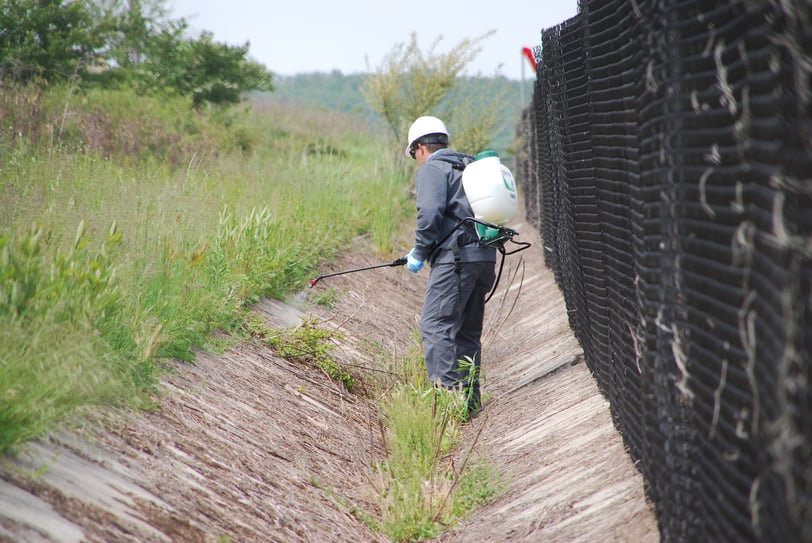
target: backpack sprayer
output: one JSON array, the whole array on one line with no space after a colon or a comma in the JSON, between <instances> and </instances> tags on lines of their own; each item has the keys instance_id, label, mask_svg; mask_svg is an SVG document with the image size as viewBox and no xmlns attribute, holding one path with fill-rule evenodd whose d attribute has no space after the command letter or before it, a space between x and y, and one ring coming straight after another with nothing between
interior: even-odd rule
<instances>
[{"instance_id":1,"label":"backpack sprayer","mask_svg":"<svg viewBox=\"0 0 812 543\"><path fill-rule=\"evenodd\" d=\"M502 164L496 152L492 151L485 151L476 155L476 159L465 167L462 174L463 187L475 216L462 219L441 239L433 244L428 253L430 254L460 228L467 223L471 223L481 245L497 249L502 255L499 271L492 290L485 301L489 300L497 288L504 264L504 257L521 251L531 246L529 242L517 242L512 238L519 234L516 230L500 225L513 219L517 213L517 201L515 181L509 169ZM309 282L311 288L324 278L385 267L394 267L406 265L407 257L401 257L392 262L343 271L320 275ZM520 247L508 252L504 246L509 241Z\"/></svg>"}]
</instances>

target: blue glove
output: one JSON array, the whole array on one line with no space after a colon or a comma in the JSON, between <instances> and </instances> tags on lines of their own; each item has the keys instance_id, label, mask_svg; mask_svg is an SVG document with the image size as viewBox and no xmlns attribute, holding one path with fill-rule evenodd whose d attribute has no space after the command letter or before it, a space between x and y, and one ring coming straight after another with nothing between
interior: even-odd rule
<instances>
[{"instance_id":1,"label":"blue glove","mask_svg":"<svg viewBox=\"0 0 812 543\"><path fill-rule=\"evenodd\" d=\"M414 273L419 272L423 268L424 262L419 260L412 256L414 249L412 249L407 255L407 262L406 266L408 270Z\"/></svg>"}]
</instances>

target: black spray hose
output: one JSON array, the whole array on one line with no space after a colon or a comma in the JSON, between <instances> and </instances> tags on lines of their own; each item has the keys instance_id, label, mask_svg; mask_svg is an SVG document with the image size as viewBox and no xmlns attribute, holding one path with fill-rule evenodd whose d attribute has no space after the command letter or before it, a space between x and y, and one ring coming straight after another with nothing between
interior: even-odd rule
<instances>
[{"instance_id":1,"label":"black spray hose","mask_svg":"<svg viewBox=\"0 0 812 543\"><path fill-rule=\"evenodd\" d=\"M500 263L499 270L497 274L492 288L485 300L484 303L488 303L494 294L499 284L500 279L502 274L506 254L503 248L500 248L500 252L502 256Z\"/></svg>"},{"instance_id":2,"label":"black spray hose","mask_svg":"<svg viewBox=\"0 0 812 543\"><path fill-rule=\"evenodd\" d=\"M407 261L407 257L401 257L390 263L376 265L331 273L319 275L310 281L310 288L314 287L321 279L340 275L386 267L396 267L405 265Z\"/></svg>"}]
</instances>

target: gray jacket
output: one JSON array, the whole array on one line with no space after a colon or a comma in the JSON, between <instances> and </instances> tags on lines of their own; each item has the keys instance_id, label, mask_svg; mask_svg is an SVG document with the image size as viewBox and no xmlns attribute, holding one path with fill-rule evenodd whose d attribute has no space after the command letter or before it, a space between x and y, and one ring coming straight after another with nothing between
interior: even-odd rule
<instances>
[{"instance_id":1,"label":"gray jacket","mask_svg":"<svg viewBox=\"0 0 812 543\"><path fill-rule=\"evenodd\" d=\"M414 257L420 260L426 260L430 265L454 262L455 248L459 248L458 254L461 262L496 262L496 250L479 244L472 221L466 222L444 241L438 249L434 246L453 230L462 219L474 216L463 189L462 182L462 169L475 157L448 149L441 149L432 154L428 161L416 173L417 225L416 231Z\"/></svg>"}]
</instances>

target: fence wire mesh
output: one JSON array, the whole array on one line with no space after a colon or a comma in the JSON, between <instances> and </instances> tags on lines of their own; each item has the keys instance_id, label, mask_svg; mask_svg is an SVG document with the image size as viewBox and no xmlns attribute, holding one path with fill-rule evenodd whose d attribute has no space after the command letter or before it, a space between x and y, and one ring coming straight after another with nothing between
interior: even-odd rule
<instances>
[{"instance_id":1,"label":"fence wire mesh","mask_svg":"<svg viewBox=\"0 0 812 543\"><path fill-rule=\"evenodd\" d=\"M526 149L521 178L528 218L541 233L545 258L565 296L571 326L584 349L588 365L611 405L614 420L641 472L656 508L662 541L812 541L812 394L809 389L812 347L812 5L807 1L581 0L577 16L543 32L533 100L524 117Z\"/></svg>"}]
</instances>

